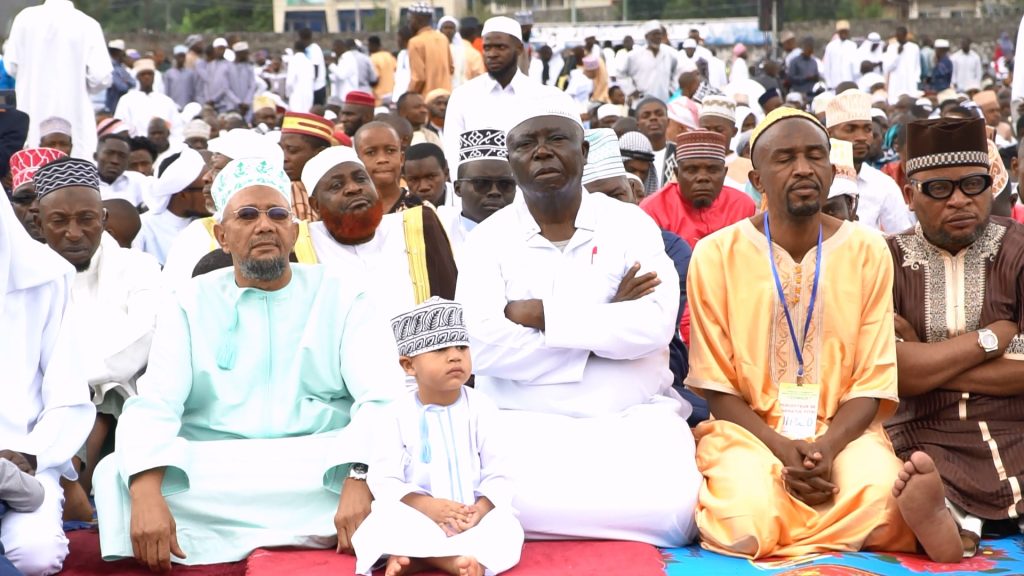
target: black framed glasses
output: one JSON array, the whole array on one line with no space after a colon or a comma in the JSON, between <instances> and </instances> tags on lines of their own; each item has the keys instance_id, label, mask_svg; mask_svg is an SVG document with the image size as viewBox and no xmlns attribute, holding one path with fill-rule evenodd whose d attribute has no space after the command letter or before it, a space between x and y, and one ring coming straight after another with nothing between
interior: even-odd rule
<instances>
[{"instance_id":1,"label":"black framed glasses","mask_svg":"<svg viewBox=\"0 0 1024 576\"><path fill-rule=\"evenodd\" d=\"M288 220L292 218L292 213L288 208L280 207L272 207L268 209L262 210L252 206L244 206L232 212L239 219L245 221L254 221L258 219L260 215L265 213L270 220L280 222Z\"/></svg>"},{"instance_id":2,"label":"black framed glasses","mask_svg":"<svg viewBox=\"0 0 1024 576\"><path fill-rule=\"evenodd\" d=\"M502 194L507 194L515 190L516 183L514 179L510 178L498 178L494 179L488 178L466 178L458 179L457 182L468 183L478 195L486 195L494 186Z\"/></svg>"},{"instance_id":3,"label":"black framed glasses","mask_svg":"<svg viewBox=\"0 0 1024 576\"><path fill-rule=\"evenodd\" d=\"M988 174L971 174L958 180L942 178L935 178L922 181L912 180L912 183L919 187L922 193L931 198L938 200L948 199L958 187L967 196L976 196L990 189L993 183L993 177Z\"/></svg>"}]
</instances>

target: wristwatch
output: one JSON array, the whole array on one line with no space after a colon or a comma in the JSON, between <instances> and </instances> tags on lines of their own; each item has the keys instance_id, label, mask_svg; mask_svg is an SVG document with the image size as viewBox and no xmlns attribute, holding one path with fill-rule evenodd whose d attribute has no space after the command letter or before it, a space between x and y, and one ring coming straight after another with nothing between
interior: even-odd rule
<instances>
[{"instance_id":1,"label":"wristwatch","mask_svg":"<svg viewBox=\"0 0 1024 576\"><path fill-rule=\"evenodd\" d=\"M997 335L991 330L986 328L978 329L978 345L984 350L987 355L997 351L999 346L999 341Z\"/></svg>"},{"instance_id":2,"label":"wristwatch","mask_svg":"<svg viewBox=\"0 0 1024 576\"><path fill-rule=\"evenodd\" d=\"M350 467L348 478L360 481L367 481L368 465L361 463L353 463Z\"/></svg>"}]
</instances>

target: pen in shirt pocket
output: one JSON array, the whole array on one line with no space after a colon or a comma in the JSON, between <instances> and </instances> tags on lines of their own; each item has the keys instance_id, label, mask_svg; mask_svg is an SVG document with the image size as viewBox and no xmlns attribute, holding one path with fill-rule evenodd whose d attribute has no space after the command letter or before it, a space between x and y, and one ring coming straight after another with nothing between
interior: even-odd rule
<instances>
[{"instance_id":1,"label":"pen in shirt pocket","mask_svg":"<svg viewBox=\"0 0 1024 576\"><path fill-rule=\"evenodd\" d=\"M595 264L594 263L595 258L598 252L598 250L597 246L592 247L591 261L591 265Z\"/></svg>"}]
</instances>

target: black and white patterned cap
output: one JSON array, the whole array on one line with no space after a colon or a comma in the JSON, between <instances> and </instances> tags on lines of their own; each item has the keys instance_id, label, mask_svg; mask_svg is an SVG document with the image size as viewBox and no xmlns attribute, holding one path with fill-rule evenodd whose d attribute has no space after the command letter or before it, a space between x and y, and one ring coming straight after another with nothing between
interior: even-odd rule
<instances>
[{"instance_id":1,"label":"black and white patterned cap","mask_svg":"<svg viewBox=\"0 0 1024 576\"><path fill-rule=\"evenodd\" d=\"M76 186L87 187L99 191L100 183L98 170L92 163L85 160L72 158L60 158L43 166L35 173L34 180L37 194L40 198L50 193L64 188Z\"/></svg>"},{"instance_id":2,"label":"black and white patterned cap","mask_svg":"<svg viewBox=\"0 0 1024 576\"><path fill-rule=\"evenodd\" d=\"M459 165L472 161L492 159L507 160L508 155L505 131L493 129L479 129L463 132L460 137Z\"/></svg>"},{"instance_id":3,"label":"black and white patterned cap","mask_svg":"<svg viewBox=\"0 0 1024 576\"><path fill-rule=\"evenodd\" d=\"M400 356L414 357L421 354L455 346L469 346L469 338L463 319L463 310L460 304L434 296L414 309L392 319L392 327Z\"/></svg>"},{"instance_id":4,"label":"black and white patterned cap","mask_svg":"<svg viewBox=\"0 0 1024 576\"><path fill-rule=\"evenodd\" d=\"M434 9L431 5L426 2L418 2L408 7L408 12L413 14L432 15L434 14Z\"/></svg>"}]
</instances>

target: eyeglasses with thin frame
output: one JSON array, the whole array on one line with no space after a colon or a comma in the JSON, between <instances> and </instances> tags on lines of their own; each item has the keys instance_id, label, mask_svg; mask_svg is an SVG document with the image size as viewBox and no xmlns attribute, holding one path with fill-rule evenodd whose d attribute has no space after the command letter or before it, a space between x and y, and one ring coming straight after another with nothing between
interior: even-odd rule
<instances>
[{"instance_id":1,"label":"eyeglasses with thin frame","mask_svg":"<svg viewBox=\"0 0 1024 576\"><path fill-rule=\"evenodd\" d=\"M286 221L292 218L292 212L287 208L276 206L264 210L251 206L244 206L237 209L233 212L236 218L245 221L256 221L262 214L266 214L270 220L280 222Z\"/></svg>"},{"instance_id":2,"label":"eyeglasses with thin frame","mask_svg":"<svg viewBox=\"0 0 1024 576\"><path fill-rule=\"evenodd\" d=\"M495 186L501 194L507 194L514 191L516 184L515 180L511 178L465 178L456 180L457 182L468 183L478 195L485 195Z\"/></svg>"},{"instance_id":3,"label":"eyeglasses with thin frame","mask_svg":"<svg viewBox=\"0 0 1024 576\"><path fill-rule=\"evenodd\" d=\"M921 181L917 180L910 181L919 188L923 194L933 199L940 200L948 199L958 187L967 196L976 196L990 189L994 181L990 174L971 174L957 180L945 178L935 178Z\"/></svg>"}]
</instances>

